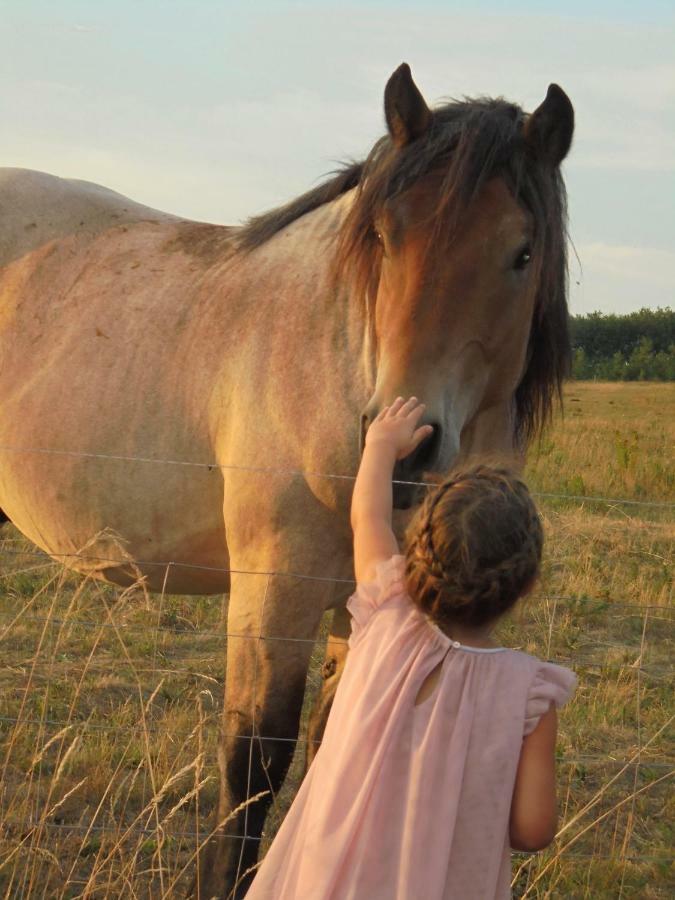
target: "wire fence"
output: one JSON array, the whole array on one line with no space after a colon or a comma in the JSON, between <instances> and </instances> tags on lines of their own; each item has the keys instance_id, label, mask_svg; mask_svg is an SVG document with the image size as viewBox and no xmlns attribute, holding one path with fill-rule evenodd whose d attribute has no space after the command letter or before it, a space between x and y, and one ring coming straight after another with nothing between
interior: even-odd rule
<instances>
[{"instance_id":1,"label":"wire fence","mask_svg":"<svg viewBox=\"0 0 675 900\"><path fill-rule=\"evenodd\" d=\"M43 728L51 730L74 729L90 730L94 732L135 733L146 731L153 734L163 734L169 738L191 738L195 736L193 731L172 731L169 735L164 728L155 728L146 724L110 724L79 720L68 720L30 719L13 716L0 715L0 723L17 726L27 726L33 728ZM561 756L556 759L557 764L569 766L602 765L629 767L637 765L649 768L675 770L675 759L649 758L642 760L625 759L596 754L594 755L569 757ZM321 740L310 741L304 737L290 738L272 736L254 735L255 740L272 743L299 744L313 743L319 745ZM252 735L240 734L223 732L222 737L251 741ZM211 715L211 721L216 719L218 712Z\"/></svg>"},{"instance_id":2,"label":"wire fence","mask_svg":"<svg viewBox=\"0 0 675 900\"><path fill-rule=\"evenodd\" d=\"M74 450L36 447L20 447L8 445L0 445L0 452L49 455L122 462L133 462L203 469L210 471L235 471L262 474L273 474L304 478L317 478L353 482L357 476L353 474L327 473L293 468L261 466L180 460L165 458L103 453ZM630 498L612 498L589 495L562 494L547 492L533 492L533 495L546 498L585 502L594 502L612 505L633 505L669 509L675 508L675 502ZM391 483L402 486L433 487L438 483L395 479Z\"/></svg>"},{"instance_id":3,"label":"wire fence","mask_svg":"<svg viewBox=\"0 0 675 900\"><path fill-rule=\"evenodd\" d=\"M47 823L36 822L28 824L28 827L43 827L54 830L71 831L84 831L117 836L121 829L111 826L104 826L82 823ZM206 841L214 835L212 831L173 831L169 833L171 838L178 839ZM648 861L670 863L675 857L671 854L643 854L623 857L628 862L641 862ZM579 860L611 860L612 856L606 855L571 853L567 858ZM155 830L151 828L133 828L128 830L129 836L141 835L155 835ZM262 838L256 838L245 835L228 834L223 836L228 840L253 841L261 842ZM535 853L518 852L517 857L536 859Z\"/></svg>"},{"instance_id":4,"label":"wire fence","mask_svg":"<svg viewBox=\"0 0 675 900\"><path fill-rule=\"evenodd\" d=\"M178 561L161 561L145 560L124 556L106 556L78 553L45 552L40 550L18 549L5 548L0 539L0 554L5 555L23 557L32 557L44 560L46 565L62 561L102 562L117 566L146 567L156 567L168 570L175 568L184 568L217 573L225 575L238 575L285 578L355 587L355 579L349 579L279 570L247 570L225 567L208 566ZM658 610L667 613L672 613L673 609L666 604L633 604L621 599L614 599L608 596L582 596L551 594L533 594L532 599L574 604L586 604L607 605L614 609ZM220 593L210 595L200 595L200 602L206 599L220 600ZM314 639L295 639L284 636L283 640L297 640L314 643ZM4 572L4 577L10 577L19 573L21 570ZM264 639L276 639L272 637L263 636ZM85 627L87 623L81 622L79 624ZM231 635L241 637L246 635Z\"/></svg>"},{"instance_id":5,"label":"wire fence","mask_svg":"<svg viewBox=\"0 0 675 900\"><path fill-rule=\"evenodd\" d=\"M26 824L28 828L40 827L58 831L75 832L83 831L114 836L118 836L120 832L120 827L98 825L91 823L67 823L41 822L37 821ZM675 859L674 854L652 854L647 853L621 857L627 862L648 862L670 863ZM198 840L204 842L213 836L213 831L184 831L171 831L166 834L175 840ZM614 857L608 855L570 853L567 858L577 860L610 860ZM130 837L138 835L152 835L156 833L154 829L134 827L125 830L126 835ZM223 836L228 840L249 841L261 842L262 838L256 838L245 835L228 834ZM522 859L535 859L537 854L523 851L514 854Z\"/></svg>"},{"instance_id":6,"label":"wire fence","mask_svg":"<svg viewBox=\"0 0 675 900\"><path fill-rule=\"evenodd\" d=\"M637 663L630 666L636 677L637 752L630 758L617 758L608 754L570 755L560 757L559 764L570 767L601 766L619 767L619 774L633 773L632 812L634 816L636 798L642 791L638 786L638 773L659 770L666 772L654 784L675 774L675 761L661 755L651 758L645 753L654 737L644 740L641 712L644 699L644 677L656 674L644 662L648 622L662 621L671 623L672 608L665 604L638 604L603 596L594 597L539 594L535 599L553 604L549 638L549 649L557 605L573 607L575 611L610 612L643 619L641 645L630 649L638 652ZM262 634L262 617L258 633L236 633L221 629L139 624L110 619L104 622L78 618L27 614L24 610L17 613L0 611L0 620L9 623L0 633L0 641L6 638L17 624L29 623L41 626L43 635L49 630L82 629L94 632L104 630L116 633L133 632L153 636L156 641L161 635L192 639L210 638L222 640L243 639L259 642L281 642L319 645L335 644L336 638L312 638ZM347 589L355 586L352 579L290 571L260 571L202 565L178 560L137 560L121 554L107 556L80 552L46 553L17 545L21 541L0 540L0 557L29 558L45 560L37 565L1 573L3 578L23 572L30 574L52 565L54 560L70 565L81 563L108 564L116 567L200 570L206 572L267 578L267 589L271 578L283 578L341 586ZM228 465L214 463L32 447L15 447L2 445L0 452L74 457L124 463L154 464L219 471L282 475L307 479L322 478L351 482L354 475L316 472L290 468ZM26 727L42 731L138 735L166 735L161 718L153 720L144 714L141 722L129 724L96 722L87 717L76 719L73 710L68 718L54 718L25 715L0 715L0 722L13 731ZM540 492L535 495L547 499L587 504L603 504L609 507L633 506L666 510L675 509L675 503L643 499L563 494ZM253 750L256 743L279 743L296 747L319 742L306 738L256 734L255 729L249 734L223 732L220 737L249 742L247 802L251 797ZM40 820L23 822L22 827L67 833L79 831L119 837L120 828L104 825ZM134 665L130 659L118 663L133 665L136 675L171 673L196 675L190 671L172 666L168 670L160 666L155 645L152 664L143 668ZM214 832L199 830L163 830L177 840L207 841ZM669 863L673 855L624 853L619 857L624 861ZM227 833L227 839L243 842L260 842L260 836L248 833L248 805L245 811L242 833ZM125 828L125 835L156 835L157 824L150 827ZM169 739L204 739L194 731L176 730L167 735ZM568 859L615 859L616 855L567 853ZM38 675L41 643L30 663L30 684ZM604 665L575 652L573 658L585 666ZM424 488L433 486L430 482L398 481L394 483ZM255 703L259 659L256 653L252 695ZM215 722L219 711L203 716L202 725ZM180 662L203 662L203 657L181 657ZM48 664L53 673L57 661L51 659ZM219 603L221 595L212 595Z\"/></svg>"}]
</instances>

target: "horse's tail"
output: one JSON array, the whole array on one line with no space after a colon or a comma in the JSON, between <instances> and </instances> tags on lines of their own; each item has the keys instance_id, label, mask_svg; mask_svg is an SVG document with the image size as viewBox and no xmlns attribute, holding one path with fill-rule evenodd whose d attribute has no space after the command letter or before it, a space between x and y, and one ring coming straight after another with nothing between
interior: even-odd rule
<instances>
[{"instance_id":1,"label":"horse's tail","mask_svg":"<svg viewBox=\"0 0 675 900\"><path fill-rule=\"evenodd\" d=\"M2 509L0 509L0 528L6 522L10 521L9 520L8 516L4 513Z\"/></svg>"}]
</instances>

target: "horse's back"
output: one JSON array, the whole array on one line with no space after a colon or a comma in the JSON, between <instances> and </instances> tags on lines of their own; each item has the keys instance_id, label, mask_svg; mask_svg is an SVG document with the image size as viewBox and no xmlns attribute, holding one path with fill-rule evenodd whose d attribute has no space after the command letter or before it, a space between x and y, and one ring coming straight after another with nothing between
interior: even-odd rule
<instances>
[{"instance_id":1,"label":"horse's back","mask_svg":"<svg viewBox=\"0 0 675 900\"><path fill-rule=\"evenodd\" d=\"M144 221L168 222L178 221L177 217L156 210L134 201L112 190L90 182L63 178L45 173L19 168L0 168L0 267L55 239L77 233L95 235L115 226Z\"/></svg>"}]
</instances>

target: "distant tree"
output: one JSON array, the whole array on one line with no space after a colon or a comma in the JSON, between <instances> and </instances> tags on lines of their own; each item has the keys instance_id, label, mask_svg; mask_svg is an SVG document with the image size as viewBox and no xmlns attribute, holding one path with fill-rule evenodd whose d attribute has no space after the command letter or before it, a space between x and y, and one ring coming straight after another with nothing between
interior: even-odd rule
<instances>
[{"instance_id":1,"label":"distant tree","mask_svg":"<svg viewBox=\"0 0 675 900\"><path fill-rule=\"evenodd\" d=\"M607 364L607 380L627 380L628 376L627 367L627 363L620 351L616 351Z\"/></svg>"},{"instance_id":2,"label":"distant tree","mask_svg":"<svg viewBox=\"0 0 675 900\"><path fill-rule=\"evenodd\" d=\"M572 377L580 380L589 379L614 380L675 380L675 312L669 308L652 310L644 308L628 315L605 314L598 312L571 318L571 333L573 352Z\"/></svg>"},{"instance_id":3,"label":"distant tree","mask_svg":"<svg viewBox=\"0 0 675 900\"><path fill-rule=\"evenodd\" d=\"M573 352L572 373L572 377L577 380L588 380L594 377L593 369L587 359L585 351L582 347L577 347Z\"/></svg>"},{"instance_id":4,"label":"distant tree","mask_svg":"<svg viewBox=\"0 0 675 900\"><path fill-rule=\"evenodd\" d=\"M627 364L627 380L637 380L641 381L648 380L652 371L654 355L653 340L649 337L643 336L637 345L630 354Z\"/></svg>"},{"instance_id":5,"label":"distant tree","mask_svg":"<svg viewBox=\"0 0 675 900\"><path fill-rule=\"evenodd\" d=\"M675 344L671 344L667 351L662 351L654 355L653 360L653 364L654 378L663 381L675 381Z\"/></svg>"}]
</instances>

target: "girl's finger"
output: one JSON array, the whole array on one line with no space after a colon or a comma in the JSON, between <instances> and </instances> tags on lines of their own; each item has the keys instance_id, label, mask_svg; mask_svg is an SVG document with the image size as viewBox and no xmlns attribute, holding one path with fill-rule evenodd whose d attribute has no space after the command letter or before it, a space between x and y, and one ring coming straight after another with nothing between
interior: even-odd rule
<instances>
[{"instance_id":1,"label":"girl's finger","mask_svg":"<svg viewBox=\"0 0 675 900\"><path fill-rule=\"evenodd\" d=\"M380 421L385 418L390 408L389 406L384 406L386 407L382 408L373 421L374 422Z\"/></svg>"},{"instance_id":2,"label":"girl's finger","mask_svg":"<svg viewBox=\"0 0 675 900\"><path fill-rule=\"evenodd\" d=\"M416 397L412 396L401 406L400 411L400 415L407 415L417 406L419 402Z\"/></svg>"},{"instance_id":3,"label":"girl's finger","mask_svg":"<svg viewBox=\"0 0 675 900\"><path fill-rule=\"evenodd\" d=\"M416 403L418 404L406 412L408 418L414 426L423 414L427 406L423 403Z\"/></svg>"},{"instance_id":4,"label":"girl's finger","mask_svg":"<svg viewBox=\"0 0 675 900\"><path fill-rule=\"evenodd\" d=\"M397 414L404 404L404 399L399 396L394 401L389 408L389 413L390 417Z\"/></svg>"},{"instance_id":5,"label":"girl's finger","mask_svg":"<svg viewBox=\"0 0 675 900\"><path fill-rule=\"evenodd\" d=\"M425 438L429 437L433 434L434 430L433 426L429 425L425 425L417 429L413 434L412 443L413 441L413 448L416 448Z\"/></svg>"},{"instance_id":6,"label":"girl's finger","mask_svg":"<svg viewBox=\"0 0 675 900\"><path fill-rule=\"evenodd\" d=\"M416 397L411 397L404 401L399 405L394 414L401 418L406 417L418 402Z\"/></svg>"},{"instance_id":7,"label":"girl's finger","mask_svg":"<svg viewBox=\"0 0 675 900\"><path fill-rule=\"evenodd\" d=\"M410 442L399 454L398 459L403 459L410 455L419 445L423 440L431 435L434 430L433 426L426 425L414 431Z\"/></svg>"}]
</instances>

